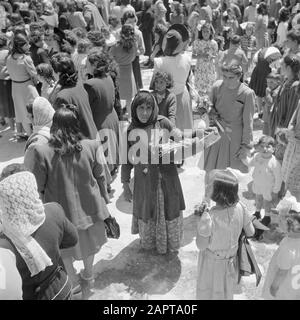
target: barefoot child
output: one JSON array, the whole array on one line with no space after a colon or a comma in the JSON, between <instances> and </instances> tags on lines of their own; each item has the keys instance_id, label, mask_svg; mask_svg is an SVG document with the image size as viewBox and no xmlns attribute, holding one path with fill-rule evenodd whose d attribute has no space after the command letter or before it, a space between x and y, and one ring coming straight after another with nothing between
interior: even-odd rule
<instances>
[{"instance_id":1,"label":"barefoot child","mask_svg":"<svg viewBox=\"0 0 300 320\"><path fill-rule=\"evenodd\" d=\"M274 152L275 142L273 138L268 136L262 136L259 140L257 146L258 151L253 158L247 157L241 160L249 167L254 167L253 176L253 185L252 189L256 196L255 202L256 210L255 215L257 219L261 219L260 211L264 208L265 212L265 215L261 221L265 226L269 226L271 219L270 215L273 201L277 199L281 186L282 181L281 174L281 166L279 162L273 154ZM257 230L256 238L259 239L262 234L262 230Z\"/></svg>"},{"instance_id":2,"label":"barefoot child","mask_svg":"<svg viewBox=\"0 0 300 320\"><path fill-rule=\"evenodd\" d=\"M244 229L246 236L252 236L255 231L254 227L251 221L253 218L247 211L243 204L239 203L238 188L238 181L235 175L227 169L225 170L215 170L211 172L210 187L212 187L211 200L215 201L216 205L199 216L203 210L196 211L197 234L196 243L199 250L197 288L196 299L201 300L207 299L210 300L233 300L234 287L238 279L238 271L236 267L238 244L239 236Z\"/></svg>"}]
</instances>

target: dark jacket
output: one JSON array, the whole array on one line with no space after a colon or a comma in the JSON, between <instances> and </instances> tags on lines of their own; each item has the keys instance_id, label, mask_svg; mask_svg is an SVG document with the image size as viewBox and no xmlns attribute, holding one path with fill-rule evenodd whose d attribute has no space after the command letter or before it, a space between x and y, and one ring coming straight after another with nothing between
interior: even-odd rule
<instances>
[{"instance_id":1,"label":"dark jacket","mask_svg":"<svg viewBox=\"0 0 300 320\"><path fill-rule=\"evenodd\" d=\"M79 109L80 117L80 125L81 133L87 138L91 139L95 139L97 134L97 130L96 126L94 122L92 113L87 92L84 89L82 85L78 85L73 87L63 87L58 93L53 105L54 109L58 109L64 104L72 104L76 105Z\"/></svg>"},{"instance_id":2,"label":"dark jacket","mask_svg":"<svg viewBox=\"0 0 300 320\"><path fill-rule=\"evenodd\" d=\"M35 66L36 66L42 63L50 64L50 62L49 58L48 53L45 49L38 47L33 44L32 44L30 48L31 57Z\"/></svg>"},{"instance_id":3,"label":"dark jacket","mask_svg":"<svg viewBox=\"0 0 300 320\"><path fill-rule=\"evenodd\" d=\"M45 251L47 255L51 258L53 265L48 267L43 271L32 277L30 272L25 262L10 240L6 238L0 238L0 246L5 247L13 251L16 256L16 262L17 268L22 278L23 300L35 300L36 296L34 292L37 287L51 275L58 266L63 266L63 263L61 259L60 250L74 246L78 240L78 236L77 231L73 224L67 219L61 206L57 203L48 203L44 205L46 217L45 221L36 231L32 236Z\"/></svg>"}]
</instances>

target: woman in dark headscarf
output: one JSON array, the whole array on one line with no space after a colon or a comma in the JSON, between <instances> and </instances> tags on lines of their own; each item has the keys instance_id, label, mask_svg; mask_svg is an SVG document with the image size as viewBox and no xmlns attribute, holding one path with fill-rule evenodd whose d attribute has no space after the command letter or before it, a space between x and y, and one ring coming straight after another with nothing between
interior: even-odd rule
<instances>
[{"instance_id":1,"label":"woman in dark headscarf","mask_svg":"<svg viewBox=\"0 0 300 320\"><path fill-rule=\"evenodd\" d=\"M176 166L176 164L163 156L159 158L159 154L154 151L159 150L161 155L163 149L161 141L168 141L169 136L174 137L175 141L181 142L183 137L180 130L176 128L167 118L158 115L158 107L154 96L149 91L140 91L134 99L131 106L132 118L132 122L128 130L128 159L127 163L122 165L121 180L123 184L124 192L124 196L127 201L133 200L133 210L132 233L140 235L142 248L147 250L156 249L158 253L164 254L168 252L175 252L180 248L183 229L183 221L182 212L185 208L184 198ZM133 197L129 185L131 171L134 167L134 184ZM193 132L193 136L203 134L203 131ZM198 138L193 138L190 142L194 143L199 142ZM183 159L177 159L179 161L180 163ZM135 152L136 148L140 151Z\"/></svg>"}]
</instances>

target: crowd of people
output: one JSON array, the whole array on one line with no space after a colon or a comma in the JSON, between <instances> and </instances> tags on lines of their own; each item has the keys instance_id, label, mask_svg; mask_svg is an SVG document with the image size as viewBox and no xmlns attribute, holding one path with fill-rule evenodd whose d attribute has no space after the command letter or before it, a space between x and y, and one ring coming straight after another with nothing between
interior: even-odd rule
<instances>
[{"instance_id":1,"label":"crowd of people","mask_svg":"<svg viewBox=\"0 0 300 320\"><path fill-rule=\"evenodd\" d=\"M0 299L66 300L81 293L86 298L94 285L93 263L95 255L107 241L108 219L112 218L107 206L112 197L110 185L120 170L125 200L133 203L131 233L139 235L141 248L161 254L177 254L182 242L185 202L178 171L188 156L200 153L199 165L205 172L205 194L201 204L195 211L196 243L199 251L196 299L232 299L240 270L241 234L259 242L272 223L272 212L279 212L279 227L284 237L270 263L262 295L267 299L300 299L299 273L300 255L300 49L300 0L120 0L116 2L107 0L0 0L0 126L9 127L16 141L25 142L24 164L12 164L3 169L0 179L0 271L6 269L6 286L0 288ZM250 213L239 198L239 172L248 173L252 166L256 213ZM154 68L150 88L144 88L141 68ZM254 122L262 127L263 134L256 143L253 138ZM83 260L84 269L77 274L73 264L77 260ZM193 114L198 114L200 121L196 126ZM132 190L131 177L134 168L134 185ZM147 62L140 61L141 56L146 56Z\"/></svg>"}]
</instances>

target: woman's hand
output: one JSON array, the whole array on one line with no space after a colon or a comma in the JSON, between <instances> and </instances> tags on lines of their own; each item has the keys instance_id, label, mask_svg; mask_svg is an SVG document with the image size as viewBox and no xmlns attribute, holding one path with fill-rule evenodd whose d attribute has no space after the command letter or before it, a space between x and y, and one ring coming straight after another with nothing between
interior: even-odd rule
<instances>
[{"instance_id":1,"label":"woman's hand","mask_svg":"<svg viewBox=\"0 0 300 320\"><path fill-rule=\"evenodd\" d=\"M129 183L123 183L124 197L126 201L131 202L132 202L133 197L132 192L129 186Z\"/></svg>"}]
</instances>

